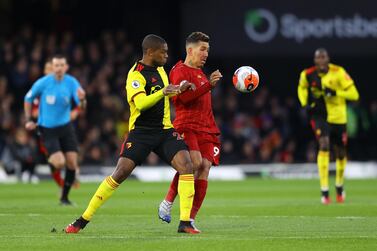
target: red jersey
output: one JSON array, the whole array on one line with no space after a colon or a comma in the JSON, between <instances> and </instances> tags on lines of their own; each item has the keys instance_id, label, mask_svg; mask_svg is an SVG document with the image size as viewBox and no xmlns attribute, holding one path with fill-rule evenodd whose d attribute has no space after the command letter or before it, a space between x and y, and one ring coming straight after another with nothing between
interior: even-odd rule
<instances>
[{"instance_id":1,"label":"red jersey","mask_svg":"<svg viewBox=\"0 0 377 251\"><path fill-rule=\"evenodd\" d=\"M204 72L200 69L193 68L186 65L180 60L172 69L169 76L171 83L178 86L182 81L186 80L196 85L196 91L188 90L181 94L173 97L173 102L176 112L176 117L173 123L175 128L178 130L183 129L188 129L203 132L214 134L221 134L216 124L212 110L211 95L211 91L212 87Z\"/></svg>"}]
</instances>

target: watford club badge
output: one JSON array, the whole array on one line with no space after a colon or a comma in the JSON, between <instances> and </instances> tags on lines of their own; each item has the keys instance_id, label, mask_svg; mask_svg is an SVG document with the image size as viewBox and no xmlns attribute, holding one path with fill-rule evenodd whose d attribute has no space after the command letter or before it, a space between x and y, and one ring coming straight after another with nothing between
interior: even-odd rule
<instances>
[{"instance_id":1,"label":"watford club badge","mask_svg":"<svg viewBox=\"0 0 377 251\"><path fill-rule=\"evenodd\" d=\"M321 135L321 130L319 129L316 130L316 135L319 136Z\"/></svg>"}]
</instances>

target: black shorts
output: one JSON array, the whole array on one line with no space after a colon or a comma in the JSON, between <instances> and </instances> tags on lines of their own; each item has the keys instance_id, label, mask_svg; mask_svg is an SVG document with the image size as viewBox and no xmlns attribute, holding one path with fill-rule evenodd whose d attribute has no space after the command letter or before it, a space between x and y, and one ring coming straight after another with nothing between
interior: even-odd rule
<instances>
[{"instance_id":1,"label":"black shorts","mask_svg":"<svg viewBox=\"0 0 377 251\"><path fill-rule=\"evenodd\" d=\"M125 157L130 159L134 161L136 165L140 165L147 157L151 151L155 152L163 161L170 165L173 158L179 150L186 150L188 149L186 145L181 137L173 128L169 129L152 129L136 128L130 132L127 138L122 145L120 153L120 157Z\"/></svg>"},{"instance_id":2,"label":"black shorts","mask_svg":"<svg viewBox=\"0 0 377 251\"><path fill-rule=\"evenodd\" d=\"M311 126L317 140L321 137L324 136L330 136L330 130L329 125L326 120L325 118L319 117L312 117L310 121Z\"/></svg>"},{"instance_id":3,"label":"black shorts","mask_svg":"<svg viewBox=\"0 0 377 251\"><path fill-rule=\"evenodd\" d=\"M331 124L331 123L329 124L330 130L330 143L339 146L346 146L347 144L347 137L348 139L347 133L346 124Z\"/></svg>"},{"instance_id":4,"label":"black shorts","mask_svg":"<svg viewBox=\"0 0 377 251\"><path fill-rule=\"evenodd\" d=\"M317 139L322 136L326 136L330 137L330 143L336 145L342 146L346 146L347 144L347 135L346 124L331 124L327 122L324 118L318 117L313 117L310 122L315 135Z\"/></svg>"},{"instance_id":5,"label":"black shorts","mask_svg":"<svg viewBox=\"0 0 377 251\"><path fill-rule=\"evenodd\" d=\"M61 126L53 128L48 128L39 126L38 128L43 145L48 155L52 154L59 151L66 152L75 151L73 152L78 152L78 143L74 128L72 124L68 122L68 124Z\"/></svg>"}]
</instances>

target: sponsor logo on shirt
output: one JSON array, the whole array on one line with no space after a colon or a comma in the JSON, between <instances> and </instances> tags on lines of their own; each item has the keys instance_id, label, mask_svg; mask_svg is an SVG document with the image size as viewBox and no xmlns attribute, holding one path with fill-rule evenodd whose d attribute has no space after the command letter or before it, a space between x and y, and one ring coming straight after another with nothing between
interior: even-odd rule
<instances>
[{"instance_id":1,"label":"sponsor logo on shirt","mask_svg":"<svg viewBox=\"0 0 377 251\"><path fill-rule=\"evenodd\" d=\"M56 101L56 97L53 95L47 95L46 98L46 103L50 105L56 104L55 103Z\"/></svg>"}]
</instances>

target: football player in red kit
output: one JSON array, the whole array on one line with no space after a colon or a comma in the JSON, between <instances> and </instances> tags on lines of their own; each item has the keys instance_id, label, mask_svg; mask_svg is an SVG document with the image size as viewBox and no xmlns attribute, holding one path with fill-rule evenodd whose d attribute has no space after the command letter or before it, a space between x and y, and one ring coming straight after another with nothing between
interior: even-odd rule
<instances>
[{"instance_id":1,"label":"football player in red kit","mask_svg":"<svg viewBox=\"0 0 377 251\"><path fill-rule=\"evenodd\" d=\"M220 150L220 143L219 138L220 132L216 124L212 110L211 97L211 91L222 77L222 75L219 70L213 72L208 80L202 69L207 59L209 51L209 36L201 32L193 32L186 38L186 57L184 62L180 61L172 68L169 78L172 84L179 85L188 82L195 84L195 90L189 90L173 98L173 102L176 112L176 117L173 123L176 130L184 140L188 146L195 171L195 192L193 204L190 217L191 224L195 228L194 221L197 213L201 206L206 194L210 167L219 164ZM171 209L177 193L178 177L178 172L172 181L168 192L165 198L161 203L159 207L159 218L169 224L171 220Z\"/></svg>"}]
</instances>

